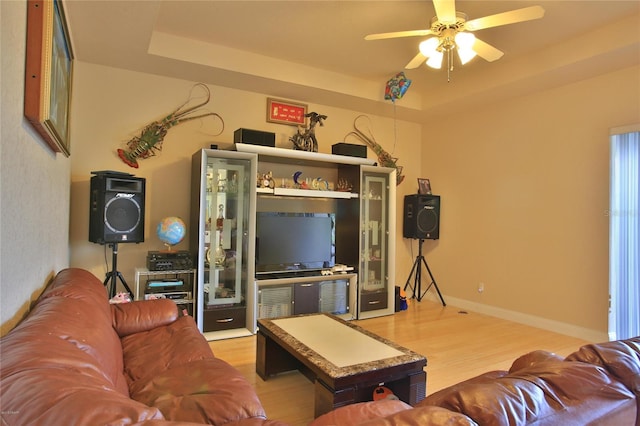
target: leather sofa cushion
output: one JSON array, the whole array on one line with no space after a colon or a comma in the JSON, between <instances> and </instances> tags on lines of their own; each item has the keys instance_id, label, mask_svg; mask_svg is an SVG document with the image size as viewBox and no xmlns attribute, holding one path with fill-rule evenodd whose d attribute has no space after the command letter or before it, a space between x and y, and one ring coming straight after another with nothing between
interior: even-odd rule
<instances>
[{"instance_id":1,"label":"leather sofa cushion","mask_svg":"<svg viewBox=\"0 0 640 426\"><path fill-rule=\"evenodd\" d=\"M628 387L636 396L640 397L640 336L629 339L586 345L568 356L567 360L583 362L603 366L607 371L613 375Z\"/></svg>"},{"instance_id":2,"label":"leather sofa cushion","mask_svg":"<svg viewBox=\"0 0 640 426\"><path fill-rule=\"evenodd\" d=\"M111 310L113 322L113 327L121 338L133 334L149 330L153 328L167 325L175 321L178 317L178 308L174 301L167 299L156 299L158 300L136 301L135 303L111 304Z\"/></svg>"},{"instance_id":3,"label":"leather sofa cushion","mask_svg":"<svg viewBox=\"0 0 640 426\"><path fill-rule=\"evenodd\" d=\"M398 412L407 410L411 410L411 406L400 400L382 399L383 400L358 403L344 406L331 411L320 416L312 422L309 426L346 426L357 425L366 421L389 416Z\"/></svg>"},{"instance_id":4,"label":"leather sofa cushion","mask_svg":"<svg viewBox=\"0 0 640 426\"><path fill-rule=\"evenodd\" d=\"M381 400L353 404L338 408L315 419L309 426L390 426L394 425L411 426L479 426L467 416L440 407L428 406L413 408L409 405L399 400Z\"/></svg>"},{"instance_id":5,"label":"leather sofa cushion","mask_svg":"<svg viewBox=\"0 0 640 426\"><path fill-rule=\"evenodd\" d=\"M192 317L184 316L169 325L124 337L122 341L125 363L125 374L129 383L130 393L132 398L143 403L160 409L166 418L179 421L222 424L246 418L265 419L266 414L253 388L239 371L223 360L215 358L207 342L199 332Z\"/></svg>"},{"instance_id":6,"label":"leather sofa cushion","mask_svg":"<svg viewBox=\"0 0 640 426\"><path fill-rule=\"evenodd\" d=\"M430 406L425 407L418 407L411 410L399 412L385 418L380 418L358 424L358 426L479 426L472 419L462 414L453 412L440 407Z\"/></svg>"}]
</instances>

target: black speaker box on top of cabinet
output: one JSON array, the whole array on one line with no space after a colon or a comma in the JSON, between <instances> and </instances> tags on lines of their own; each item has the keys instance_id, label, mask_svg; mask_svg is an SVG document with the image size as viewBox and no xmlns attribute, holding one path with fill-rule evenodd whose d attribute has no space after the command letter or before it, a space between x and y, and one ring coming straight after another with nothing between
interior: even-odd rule
<instances>
[{"instance_id":1,"label":"black speaker box on top of cabinet","mask_svg":"<svg viewBox=\"0 0 640 426\"><path fill-rule=\"evenodd\" d=\"M367 146L363 145L345 143L340 143L332 144L332 154L337 155L341 155L350 156L354 157L367 158Z\"/></svg>"},{"instance_id":2,"label":"black speaker box on top of cabinet","mask_svg":"<svg viewBox=\"0 0 640 426\"><path fill-rule=\"evenodd\" d=\"M239 128L234 131L234 143L241 143L264 146L275 147L275 133L255 130L243 128Z\"/></svg>"},{"instance_id":3,"label":"black speaker box on top of cabinet","mask_svg":"<svg viewBox=\"0 0 640 426\"><path fill-rule=\"evenodd\" d=\"M436 195L431 195L415 194L405 196L404 201L404 210L403 233L404 238L423 239L439 239L440 205L440 196Z\"/></svg>"},{"instance_id":4,"label":"black speaker box on top of cabinet","mask_svg":"<svg viewBox=\"0 0 640 426\"><path fill-rule=\"evenodd\" d=\"M110 172L93 172L97 175L91 177L90 194L90 206L89 241L100 244L115 243L139 243L144 241L145 179L124 173Z\"/></svg>"}]
</instances>

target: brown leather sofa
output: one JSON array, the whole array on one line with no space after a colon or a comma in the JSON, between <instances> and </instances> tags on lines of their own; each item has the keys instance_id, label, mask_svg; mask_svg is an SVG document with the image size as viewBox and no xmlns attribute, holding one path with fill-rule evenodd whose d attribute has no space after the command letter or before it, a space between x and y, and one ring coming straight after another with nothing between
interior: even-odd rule
<instances>
[{"instance_id":1,"label":"brown leather sofa","mask_svg":"<svg viewBox=\"0 0 640 426\"><path fill-rule=\"evenodd\" d=\"M0 413L2 425L168 425L209 424L233 426L278 426L284 423L267 419L262 405L250 383L231 365L215 357L191 316L180 316L176 305L168 299L109 305L104 285L93 274L81 269L68 269L59 273L43 293L25 320L0 340Z\"/></svg>"},{"instance_id":2,"label":"brown leather sofa","mask_svg":"<svg viewBox=\"0 0 640 426\"><path fill-rule=\"evenodd\" d=\"M317 418L309 426L351 426L356 425L379 426L385 425L474 426L520 426L524 425L547 426L583 426L587 425L620 426L640 426L640 337L626 340L587 345L564 359L547 351L535 351L522 356L514 361L509 371L492 371L435 392L413 407L401 401L388 399L345 406Z\"/></svg>"}]
</instances>

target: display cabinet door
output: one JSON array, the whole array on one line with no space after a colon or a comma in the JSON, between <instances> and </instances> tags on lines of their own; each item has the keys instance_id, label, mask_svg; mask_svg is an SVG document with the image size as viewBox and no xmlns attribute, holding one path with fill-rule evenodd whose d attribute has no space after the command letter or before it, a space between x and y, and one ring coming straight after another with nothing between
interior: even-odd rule
<instances>
[{"instance_id":1,"label":"display cabinet door","mask_svg":"<svg viewBox=\"0 0 640 426\"><path fill-rule=\"evenodd\" d=\"M192 156L192 180L191 249L197 257L197 281L196 320L200 329L205 333L238 328L237 335L254 329L255 317L252 313L254 309L254 262L255 244L251 239L255 233L255 181L257 157L252 154L203 149ZM246 312L242 320L226 321L232 317L242 316L240 311ZM233 316L218 311L223 310L231 312L233 308Z\"/></svg>"},{"instance_id":2,"label":"display cabinet door","mask_svg":"<svg viewBox=\"0 0 640 426\"><path fill-rule=\"evenodd\" d=\"M380 176L365 175L362 196L362 206L361 251L361 285L363 290L371 291L386 290L388 281L387 266L388 226L387 207L388 203L387 194L388 176L384 175Z\"/></svg>"},{"instance_id":3,"label":"display cabinet door","mask_svg":"<svg viewBox=\"0 0 640 426\"><path fill-rule=\"evenodd\" d=\"M219 305L229 305L243 303L242 282L243 265L246 264L243 253L245 229L248 222L248 211L245 207L248 197L244 183L247 176L247 162L239 163L230 161L225 159L209 158L207 166L207 188L205 222L205 254L204 277L205 309Z\"/></svg>"},{"instance_id":4,"label":"display cabinet door","mask_svg":"<svg viewBox=\"0 0 640 426\"><path fill-rule=\"evenodd\" d=\"M362 166L361 170L360 203L360 255L358 285L359 308L359 317L365 318L371 316L393 313L393 283L395 272L394 264L395 248L395 170L388 168ZM376 312L365 316L360 315L363 312Z\"/></svg>"}]
</instances>

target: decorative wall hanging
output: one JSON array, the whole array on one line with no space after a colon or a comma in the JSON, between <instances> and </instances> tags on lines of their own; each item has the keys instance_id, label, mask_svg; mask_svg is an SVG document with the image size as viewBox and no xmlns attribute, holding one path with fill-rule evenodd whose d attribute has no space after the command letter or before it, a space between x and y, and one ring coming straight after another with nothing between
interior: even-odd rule
<instances>
[{"instance_id":1,"label":"decorative wall hanging","mask_svg":"<svg viewBox=\"0 0 640 426\"><path fill-rule=\"evenodd\" d=\"M302 132L302 126L299 126L296 134L288 139L294 144L294 149L299 150L313 152L318 152L318 143L315 134L315 129L316 123L323 127L323 121L327 119L327 115L321 115L315 112L312 112L304 115L310 119L309 127Z\"/></svg>"},{"instance_id":2,"label":"decorative wall hanging","mask_svg":"<svg viewBox=\"0 0 640 426\"><path fill-rule=\"evenodd\" d=\"M204 83L198 83L194 85L186 102L178 107L177 109L161 120L152 122L142 130L140 136L133 137L127 144L127 150L121 149L117 150L118 156L128 165L134 168L139 168L137 159L145 159L156 155L156 153L162 150L162 143L169 129L182 123L192 120L209 116L217 117L222 122L222 130L214 136L221 134L224 130L224 121L221 116L216 113L208 112L196 115L188 115L200 111L199 109L208 103L210 99L210 90ZM191 107L185 108L194 98L193 91L196 88L200 88L206 92L206 100Z\"/></svg>"},{"instance_id":3,"label":"decorative wall hanging","mask_svg":"<svg viewBox=\"0 0 640 426\"><path fill-rule=\"evenodd\" d=\"M73 63L73 54L62 2L58 0L28 0L27 5L27 38L26 43L24 115L53 151L62 153L66 156L70 156L70 145L69 124Z\"/></svg>"},{"instance_id":4,"label":"decorative wall hanging","mask_svg":"<svg viewBox=\"0 0 640 426\"><path fill-rule=\"evenodd\" d=\"M299 103L271 98L267 98L267 122L297 126L298 125L305 125L306 123L307 105Z\"/></svg>"},{"instance_id":5,"label":"decorative wall hanging","mask_svg":"<svg viewBox=\"0 0 640 426\"><path fill-rule=\"evenodd\" d=\"M345 139L351 135L355 136L365 143L375 152L378 157L379 166L394 168L396 169L396 183L397 185L401 184L405 177L402 173L403 167L396 164L398 159L398 158L392 156L383 149L381 145L377 143L370 129L368 127L369 136L367 136L363 130L358 127L358 120L365 119L370 122L370 118L365 115L359 115L354 121L354 130L346 135Z\"/></svg>"}]
</instances>

